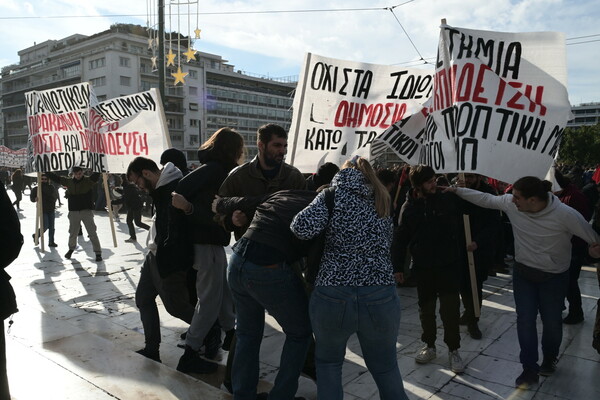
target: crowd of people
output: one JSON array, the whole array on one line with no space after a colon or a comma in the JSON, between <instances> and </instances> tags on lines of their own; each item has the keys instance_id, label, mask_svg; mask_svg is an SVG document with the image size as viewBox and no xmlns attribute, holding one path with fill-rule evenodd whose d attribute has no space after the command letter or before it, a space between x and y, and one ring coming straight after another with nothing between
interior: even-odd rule
<instances>
[{"instance_id":1,"label":"crowd of people","mask_svg":"<svg viewBox=\"0 0 600 400\"><path fill-rule=\"evenodd\" d=\"M231 128L220 128L198 149L199 165L190 171L182 151L167 149L159 164L140 156L131 162L126 173L111 183L122 197L111 203L126 206L129 242L137 241L136 227L149 231L145 258L135 296L144 330L145 344L137 353L159 362L161 337L157 295L168 313L190 325L181 338L186 341L176 369L185 373L212 374L218 369L215 360L220 347L228 352L224 384L236 400L294 400L301 373L316 381L319 399L343 399L342 369L349 337L356 333L367 368L374 378L381 399L407 399L397 361L396 345L401 315L398 287L416 285L423 342L414 359L423 365L437 358L437 302L443 326L443 340L448 348L447 368L458 375L468 368L461 356L459 325L466 325L471 340L483 338L479 320L483 303L483 282L491 275L509 272L507 262L511 263L522 371L514 385L524 390L538 383L538 375L549 376L556 371L563 324L580 324L585 318L577 282L582 266L600 257L600 186L589 173L565 166L556 167L556 180L561 189L553 191L551 183L527 175L510 185L474 173L441 175L424 165L377 169L365 158L354 156L340 166L326 162L308 177L284 161L287 150L287 132L275 123L257 129L258 156L244 164L244 140ZM99 174L86 175L76 167L69 178L48 172L42 175L43 225L38 235L49 230L49 246L56 246L54 226L56 196L50 180L68 189L69 229L67 259L72 257L83 222L98 262L103 260L92 213L98 202L93 193ZM260 349L267 312L279 323L285 335L278 372L270 392L257 393ZM592 345L600 354L600 312L596 319ZM150 226L141 221L142 209L150 204L154 211ZM543 326L540 361L536 320L539 313ZM233 253L228 261L224 251L234 233ZM464 214L469 216L470 237L465 236ZM13 189L23 193L17 182L13 173ZM37 201L37 187L31 190L31 201ZM561 316L567 300L568 316ZM13 205L19 208L20 195Z\"/></svg>"}]
</instances>

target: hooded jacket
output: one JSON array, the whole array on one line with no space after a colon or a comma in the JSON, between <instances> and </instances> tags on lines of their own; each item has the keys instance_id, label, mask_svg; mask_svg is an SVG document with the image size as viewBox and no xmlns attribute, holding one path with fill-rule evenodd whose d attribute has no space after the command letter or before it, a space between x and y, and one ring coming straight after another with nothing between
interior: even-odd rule
<instances>
[{"instance_id":1,"label":"hooded jacket","mask_svg":"<svg viewBox=\"0 0 600 400\"><path fill-rule=\"evenodd\" d=\"M331 186L335 188L334 203L331 218L325 201L325 193L321 192L306 208L296 215L291 225L292 232L300 239L307 240L314 238L322 231L326 229L326 237L324 251L315 286L360 286L395 285L390 254L392 235L392 216L380 218L375 208L375 199L373 189L367 182L362 172L352 168L347 168L340 171L332 181Z\"/></svg>"},{"instance_id":2,"label":"hooded jacket","mask_svg":"<svg viewBox=\"0 0 600 400\"><path fill-rule=\"evenodd\" d=\"M456 194L466 200L482 207L497 209L505 212L511 221L515 239L515 260L527 266L551 273L561 273L569 269L571 257L571 237L575 235L583 239L589 244L599 242L600 238L594 231L591 226L578 211L564 204L554 195L549 193L546 207L541 211L534 213L519 211L512 201L513 195L496 196L464 188L458 188Z\"/></svg>"},{"instance_id":3,"label":"hooded jacket","mask_svg":"<svg viewBox=\"0 0 600 400\"><path fill-rule=\"evenodd\" d=\"M412 188L407 194L407 198L400 211L399 223L394 233L394 240L392 248L392 256L395 272L402 272L408 249L414 261L415 270L453 267L458 271L461 259L461 244L462 220L459 216L461 215L461 202L458 197L450 193L442 193L439 189L436 193L421 197L417 197Z\"/></svg>"}]
</instances>

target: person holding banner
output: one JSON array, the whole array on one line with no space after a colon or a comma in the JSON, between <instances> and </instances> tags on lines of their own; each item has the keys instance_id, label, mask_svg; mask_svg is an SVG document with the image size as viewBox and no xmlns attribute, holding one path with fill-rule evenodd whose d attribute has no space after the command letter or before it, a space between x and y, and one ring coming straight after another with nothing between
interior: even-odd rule
<instances>
[{"instance_id":1,"label":"person holding banner","mask_svg":"<svg viewBox=\"0 0 600 400\"><path fill-rule=\"evenodd\" d=\"M497 209L505 212L511 220L515 237L515 261L513 269L513 286L517 317L517 330L520 347L520 359L524 371L515 379L515 386L525 389L540 382L538 375L549 376L555 372L562 336L562 310L568 287L571 252L571 239L574 234L590 244L589 252L592 257L600 257L600 238L590 225L578 211L564 204L550 192L553 184L532 176L527 176L517 180L513 186L513 195L496 196L466 188L449 187L445 189L455 193L460 197L482 207ZM538 312L541 316L543 328L542 337L543 362L538 366L538 338L536 324Z\"/></svg>"},{"instance_id":2,"label":"person holding banner","mask_svg":"<svg viewBox=\"0 0 600 400\"><path fill-rule=\"evenodd\" d=\"M444 341L450 350L448 355L450 369L456 374L464 372L464 363L458 351L460 344L459 318L460 314L460 299L459 295L462 257L461 246L464 242L461 238L461 229L463 225L460 217L462 202L454 195L443 193L437 188L435 171L429 166L417 165L410 168L409 177L412 187L400 212L399 224L395 231L392 249L392 257L395 272L400 275L404 269L407 251L411 254L414 266L413 270L416 276L420 319L423 331L421 338L424 344L417 354L415 360L418 364L425 364L435 359L437 355L435 344L437 334L436 305L438 298L440 305L439 311L444 326Z\"/></svg>"},{"instance_id":3,"label":"person holding banner","mask_svg":"<svg viewBox=\"0 0 600 400\"><path fill-rule=\"evenodd\" d=\"M500 212L480 207L471 203L467 203L463 205L463 212L469 216L472 241L467 247L467 251L473 252L476 282L471 282L466 254L463 258L460 292L465 311L460 319L460 323L467 326L470 337L477 340L482 338L482 333L478 325L479 317L475 317L473 298L471 286L476 284L478 296L479 307L481 311L483 291L483 282L488 278L488 271L492 268L495 251L494 247L500 227ZM494 189L486 183L481 175L473 173L464 173L465 184L468 188L489 194L496 195Z\"/></svg>"},{"instance_id":4,"label":"person holding banner","mask_svg":"<svg viewBox=\"0 0 600 400\"><path fill-rule=\"evenodd\" d=\"M88 177L84 176L83 169L76 166L72 168L72 178L57 175L51 172L45 172L48 178L66 187L69 194L68 199L69 239L68 243L69 249L65 256L66 259L70 259L77 245L77 237L79 233L82 221L93 246L93 250L96 256L95 260L98 262L102 261L101 248L94 221L93 206L93 188L98 181L100 176L97 172L92 174Z\"/></svg>"},{"instance_id":5,"label":"person holding banner","mask_svg":"<svg viewBox=\"0 0 600 400\"><path fill-rule=\"evenodd\" d=\"M391 199L387 189L378 179L370 163L364 158L356 156L344 163L341 170L334 178L331 185L335 189L333 210L330 216L323 191L292 220L291 230L300 239L309 240L326 231L324 251L312 294L310 298L309 313L316 343L317 390L319 399L340 400L344 397L341 378L347 343L351 335L357 334L366 364L378 387L380 398L384 400L395 400L408 399L404 389L396 357L396 342L400 321L400 301L397 293L390 253L393 231Z\"/></svg>"},{"instance_id":6,"label":"person holding banner","mask_svg":"<svg viewBox=\"0 0 600 400\"><path fill-rule=\"evenodd\" d=\"M42 199L43 226L43 230L40 235L47 230L49 231L49 240L48 247L58 247L54 240L55 228L55 207L56 197L54 187L49 182L46 173L42 173L41 177ZM37 202L38 198L37 197L38 192L37 187L32 187L30 194L30 198L32 202ZM35 241L35 234L32 235Z\"/></svg>"}]
</instances>

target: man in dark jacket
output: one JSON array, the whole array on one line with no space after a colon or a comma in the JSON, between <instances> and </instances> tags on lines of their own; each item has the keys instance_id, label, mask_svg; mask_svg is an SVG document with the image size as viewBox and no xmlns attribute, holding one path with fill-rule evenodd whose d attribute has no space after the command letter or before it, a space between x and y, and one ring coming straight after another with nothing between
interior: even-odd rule
<instances>
[{"instance_id":1,"label":"man in dark jacket","mask_svg":"<svg viewBox=\"0 0 600 400\"><path fill-rule=\"evenodd\" d=\"M307 254L309 243L296 238L289 228L293 217L316 197L317 192L300 190L284 190L263 197L243 198L224 198L215 205L219 213L228 214L235 210L243 211L252 221L242 237L234 246L228 270L228 281L231 288L237 313L237 346L233 363L232 376L234 398L250 398L256 395L258 377L259 351L263 335L265 310L276 319L287 336L281 354L280 368L268 398L279 399L293 399L298 386L298 379L304 364L312 333L308 312L308 299L302 282L292 265ZM256 398L267 399L266 393L261 393Z\"/></svg>"},{"instance_id":2,"label":"man in dark jacket","mask_svg":"<svg viewBox=\"0 0 600 400\"><path fill-rule=\"evenodd\" d=\"M119 199L112 201L112 205L119 204L124 204L127 210L127 215L126 220L130 237L124 241L128 242L133 242L137 241L136 231L133 222L142 229L149 230L149 226L141 221L141 211L143 206L143 202L139 190L135 184L128 182L126 176L122 175L122 189L115 189L123 196Z\"/></svg>"},{"instance_id":3,"label":"man in dark jacket","mask_svg":"<svg viewBox=\"0 0 600 400\"><path fill-rule=\"evenodd\" d=\"M492 267L494 259L495 243L500 227L500 215L498 211L477 206L472 203L462 202L463 213L469 215L472 241L467 248L473 253L475 268L479 308L482 307L483 283L487 278L488 272ZM459 322L467 326L469 334L473 339L481 339L482 333L478 325L479 317L475 317L472 290L473 281L471 282L466 252L462 258L462 264L461 287L460 292L465 311ZM491 186L484 182L484 178L480 175L471 173L464 173L465 184L468 188L495 195L496 193Z\"/></svg>"},{"instance_id":4,"label":"man in dark jacket","mask_svg":"<svg viewBox=\"0 0 600 400\"><path fill-rule=\"evenodd\" d=\"M43 229L41 234L47 230L49 231L49 240L48 247L58 247L54 240L55 228L55 212L56 192L53 186L49 183L47 175L45 173L41 175L42 202L43 224ZM30 192L30 198L32 202L37 202L38 191L38 187L33 187ZM34 239L35 241L35 234L33 234Z\"/></svg>"},{"instance_id":5,"label":"man in dark jacket","mask_svg":"<svg viewBox=\"0 0 600 400\"><path fill-rule=\"evenodd\" d=\"M72 167L73 177L71 178L57 175L51 172L46 172L48 178L66 187L69 194L68 201L69 235L69 239L68 243L69 249L64 258L70 259L77 245L77 237L80 230L80 226L83 221L87 232L93 246L93 250L96 255L96 261L102 261L100 242L98 238L94 221L93 206L93 189L99 178L100 173L94 173L89 177L84 176L83 171L80 167Z\"/></svg>"},{"instance_id":6,"label":"man in dark jacket","mask_svg":"<svg viewBox=\"0 0 600 400\"><path fill-rule=\"evenodd\" d=\"M129 164L126 178L151 195L156 209L155 220L149 235L149 251L145 258L136 292L136 304L139 309L145 336L145 347L137 352L149 358L160 362L159 347L161 340L159 315L155 299L159 294L168 313L190 324L194 313L194 306L190 303L187 280L188 270L191 266L191 261L185 263L185 255L191 255L186 246L191 250L191 245L185 239L183 229L176 215L178 211L171 204L171 196L182 177L182 172L169 161L161 171L153 160L138 156ZM177 246L178 241L182 246Z\"/></svg>"},{"instance_id":7,"label":"man in dark jacket","mask_svg":"<svg viewBox=\"0 0 600 400\"><path fill-rule=\"evenodd\" d=\"M444 340L449 349L450 369L456 373L464 372L464 364L458 352L460 345L459 323L460 307L459 293L461 256L460 245L460 229L462 222L459 217L460 213L460 200L455 196L437 190L435 172L431 167L423 165L411 167L409 176L413 189L409 192L400 213L399 225L395 230L392 248L392 259L396 273L401 273L406 259L406 253L409 249L414 263L414 272L416 276L420 317L423 331L422 338L424 345L419 351L415 362L425 364L437 357L435 345L437 328L435 311L438 297L440 302L440 313L444 328Z\"/></svg>"},{"instance_id":8,"label":"man in dark jacket","mask_svg":"<svg viewBox=\"0 0 600 400\"><path fill-rule=\"evenodd\" d=\"M2 322L0 325L0 399L11 399L8 382L6 363L6 346L4 330L4 320L8 318L13 314L18 311L16 301L15 293L9 281L11 278L5 270L18 255L23 243L23 238L20 231L20 224L18 216L14 209L3 185L0 185L0 214L2 217L2 222L0 225L0 258L0 319Z\"/></svg>"}]
</instances>

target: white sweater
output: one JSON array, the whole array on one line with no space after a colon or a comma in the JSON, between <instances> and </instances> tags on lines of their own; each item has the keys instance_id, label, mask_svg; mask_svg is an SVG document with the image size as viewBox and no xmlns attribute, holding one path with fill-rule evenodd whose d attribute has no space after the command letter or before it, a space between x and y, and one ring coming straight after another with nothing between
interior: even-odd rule
<instances>
[{"instance_id":1,"label":"white sweater","mask_svg":"<svg viewBox=\"0 0 600 400\"><path fill-rule=\"evenodd\" d=\"M510 219L513 229L516 261L528 266L552 273L561 273L569 269L571 254L571 236L575 235L583 239L589 244L599 242L600 238L589 224L578 211L562 203L557 197L550 193L547 206L541 211L534 213L519 211L512 201L512 195L496 196L465 188L457 188L456 194L466 200L482 207L496 209L504 211Z\"/></svg>"}]
</instances>

